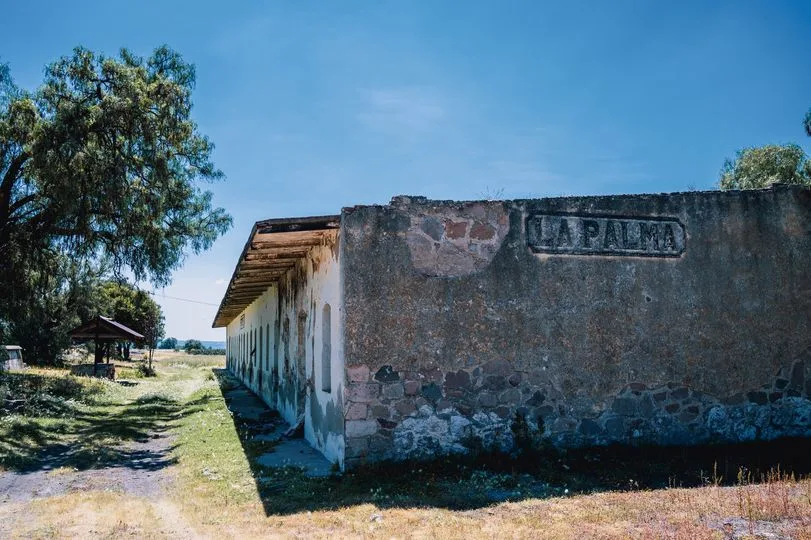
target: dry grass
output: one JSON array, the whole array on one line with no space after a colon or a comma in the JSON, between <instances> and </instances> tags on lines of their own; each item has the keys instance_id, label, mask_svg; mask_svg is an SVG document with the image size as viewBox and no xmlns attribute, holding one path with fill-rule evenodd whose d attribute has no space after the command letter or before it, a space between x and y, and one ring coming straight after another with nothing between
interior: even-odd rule
<instances>
[{"instance_id":1,"label":"dry grass","mask_svg":"<svg viewBox=\"0 0 811 540\"><path fill-rule=\"evenodd\" d=\"M153 500L96 489L19 503L0 503L0 538L120 538L227 538L320 537L455 538L725 538L725 526L737 539L767 534L811 540L811 478L796 478L776 470L761 478L743 469L731 486L721 486L721 479L711 472L703 487L581 493L563 497L563 489L551 490L549 498L531 498L500 504L468 504L466 509L454 509L448 502L485 489L487 475L469 474L452 481L415 472L409 485L410 471L401 472L397 479L352 476L312 481L293 471L266 470L256 465L223 399L221 389L208 365L222 366L222 357L193 357L168 351L157 356L159 378L140 380L134 388L104 383L107 399L116 405L163 395L177 403L174 456L178 461L167 471L176 481L163 498ZM72 471L59 469L54 475L69 475Z\"/></svg>"},{"instance_id":2,"label":"dry grass","mask_svg":"<svg viewBox=\"0 0 811 540\"><path fill-rule=\"evenodd\" d=\"M0 518L8 529L6 533L9 538L176 538L199 536L182 517L176 514L172 502L164 499L155 501L104 491L92 491L40 499L27 504L13 504L0 506ZM4 532L0 524L0 535Z\"/></svg>"},{"instance_id":3,"label":"dry grass","mask_svg":"<svg viewBox=\"0 0 811 540\"><path fill-rule=\"evenodd\" d=\"M485 508L461 512L435 508L409 508L383 509L371 504L352 506L336 511L306 512L285 516L265 516L261 504L255 501L220 506L216 513L205 513L202 507L190 508L192 514L197 514L201 530L211 537L236 538L256 538L272 536L307 537L362 537L467 539L473 538L723 538L722 526L746 515L747 508L741 505L741 498L752 497L764 503L770 510L752 521L752 535L764 527L758 520L768 521L768 529L789 538L811 538L811 509L808 497L811 492L811 481L800 482L782 481L763 485L736 487L711 487L619 493L607 493L500 504ZM791 501L789 512L782 512L784 499Z\"/></svg>"}]
</instances>

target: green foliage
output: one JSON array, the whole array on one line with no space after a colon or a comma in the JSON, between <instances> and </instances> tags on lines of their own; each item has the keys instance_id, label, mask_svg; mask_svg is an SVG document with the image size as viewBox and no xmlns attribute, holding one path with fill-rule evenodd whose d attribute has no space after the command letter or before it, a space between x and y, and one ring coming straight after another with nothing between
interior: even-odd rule
<instances>
[{"instance_id":1,"label":"green foliage","mask_svg":"<svg viewBox=\"0 0 811 540\"><path fill-rule=\"evenodd\" d=\"M137 281L148 280L156 284L169 283L171 272L182 264L185 253L205 250L231 226L231 218L223 209L212 206L212 194L199 185L224 177L211 161L213 146L191 119L191 95L195 82L195 69L170 48L160 47L144 60L123 49L117 59L79 48L46 67L43 85L33 92L17 88L6 65L0 64L0 299L0 340L22 344L32 361L55 362L67 339L65 331L92 314L93 283L99 276L127 272ZM153 344L161 337L161 320L152 318L150 337Z\"/></svg>"},{"instance_id":2,"label":"green foliage","mask_svg":"<svg viewBox=\"0 0 811 540\"><path fill-rule=\"evenodd\" d=\"M7 321L6 343L23 345L27 363L60 364L62 351L71 344L67 331L96 314L96 307L93 302L97 292L99 268L89 265L84 265L54 250L46 250L37 254L37 262L24 266L25 270L14 274L12 291L0 305L0 318Z\"/></svg>"},{"instance_id":3,"label":"green foliage","mask_svg":"<svg viewBox=\"0 0 811 540\"><path fill-rule=\"evenodd\" d=\"M201 350L205 349L205 348L200 341L195 339L191 339L186 341L183 348L187 353L194 350Z\"/></svg>"},{"instance_id":4,"label":"green foliage","mask_svg":"<svg viewBox=\"0 0 811 540\"><path fill-rule=\"evenodd\" d=\"M811 163L802 148L794 144L786 145L770 145L754 148L746 148L737 153L735 160L727 159L721 171L720 185L721 189L754 189L766 187L775 183L811 185Z\"/></svg>"},{"instance_id":5,"label":"green foliage","mask_svg":"<svg viewBox=\"0 0 811 540\"><path fill-rule=\"evenodd\" d=\"M0 123L0 252L10 249L36 234L44 244L69 249L74 257L106 256L116 271L128 267L137 281L148 279L158 284L168 283L172 270L180 266L186 248L196 252L209 248L213 241L230 227L231 219L222 209L211 207L211 193L198 188L196 181L221 179L223 175L211 162L212 143L197 131L197 126L191 119L191 92L195 83L195 69L170 48L160 47L146 60L122 49L119 59L109 58L81 48L46 67L44 84L33 95L16 90L6 68L2 73Z\"/></svg>"},{"instance_id":6,"label":"green foliage","mask_svg":"<svg viewBox=\"0 0 811 540\"><path fill-rule=\"evenodd\" d=\"M141 377L156 377L157 375L156 371L153 367L149 365L144 363L140 363L137 368L137 371Z\"/></svg>"},{"instance_id":7,"label":"green foliage","mask_svg":"<svg viewBox=\"0 0 811 540\"><path fill-rule=\"evenodd\" d=\"M800 146L794 144L768 145L762 147L748 148L738 151L735 160L726 159L721 171L719 184L721 189L754 189L767 187L776 183L780 183L811 186L811 161ZM807 135L811 137L811 108L804 117L804 128Z\"/></svg>"},{"instance_id":8,"label":"green foliage","mask_svg":"<svg viewBox=\"0 0 811 540\"><path fill-rule=\"evenodd\" d=\"M187 353L193 355L203 355L212 356L225 355L225 349L201 348L203 349L193 349L187 350Z\"/></svg>"},{"instance_id":9,"label":"green foliage","mask_svg":"<svg viewBox=\"0 0 811 540\"><path fill-rule=\"evenodd\" d=\"M145 292L125 282L119 281L106 281L101 284L99 296L99 306L101 314L108 316L142 334L146 337L148 346L154 348L164 333L164 318L160 306Z\"/></svg>"},{"instance_id":10,"label":"green foliage","mask_svg":"<svg viewBox=\"0 0 811 540\"><path fill-rule=\"evenodd\" d=\"M163 339L158 346L159 349L170 350L177 349L178 345L178 340L173 337L168 337Z\"/></svg>"}]
</instances>

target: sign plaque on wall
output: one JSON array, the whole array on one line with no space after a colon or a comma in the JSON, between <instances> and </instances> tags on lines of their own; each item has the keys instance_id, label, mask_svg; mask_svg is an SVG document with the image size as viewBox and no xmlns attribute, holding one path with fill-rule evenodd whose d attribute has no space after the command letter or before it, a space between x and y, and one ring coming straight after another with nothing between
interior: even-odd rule
<instances>
[{"instance_id":1,"label":"sign plaque on wall","mask_svg":"<svg viewBox=\"0 0 811 540\"><path fill-rule=\"evenodd\" d=\"M684 225L677 218L658 218L624 217L582 214L544 214L531 214L526 221L527 242L531 250L536 253L571 255L608 255L658 257L680 257L685 250L686 238Z\"/></svg>"}]
</instances>

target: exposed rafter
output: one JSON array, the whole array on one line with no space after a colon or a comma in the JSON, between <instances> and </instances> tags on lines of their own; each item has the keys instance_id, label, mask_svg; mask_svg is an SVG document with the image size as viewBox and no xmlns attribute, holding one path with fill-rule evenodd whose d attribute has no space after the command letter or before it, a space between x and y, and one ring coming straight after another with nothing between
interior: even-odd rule
<instances>
[{"instance_id":1,"label":"exposed rafter","mask_svg":"<svg viewBox=\"0 0 811 540\"><path fill-rule=\"evenodd\" d=\"M312 248L334 240L340 225L340 216L333 215L298 218L264 220L255 223L247 240L213 322L213 327L226 326L248 306L289 271L293 269L298 261L305 257Z\"/></svg>"}]
</instances>

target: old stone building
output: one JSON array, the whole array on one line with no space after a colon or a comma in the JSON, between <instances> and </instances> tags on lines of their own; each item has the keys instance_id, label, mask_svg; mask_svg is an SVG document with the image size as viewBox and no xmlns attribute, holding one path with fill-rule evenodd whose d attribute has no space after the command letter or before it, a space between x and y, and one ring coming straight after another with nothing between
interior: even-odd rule
<instances>
[{"instance_id":1,"label":"old stone building","mask_svg":"<svg viewBox=\"0 0 811 540\"><path fill-rule=\"evenodd\" d=\"M513 444L512 421L519 415L541 436L560 446L620 443L688 444L811 435L811 189L777 185L767 190L461 202L397 196L389 205L345 208L340 215L256 222L213 324L227 327L228 368L291 423L303 417L305 437L329 459L345 467L381 459L425 458L481 445L508 448Z\"/></svg>"}]
</instances>

